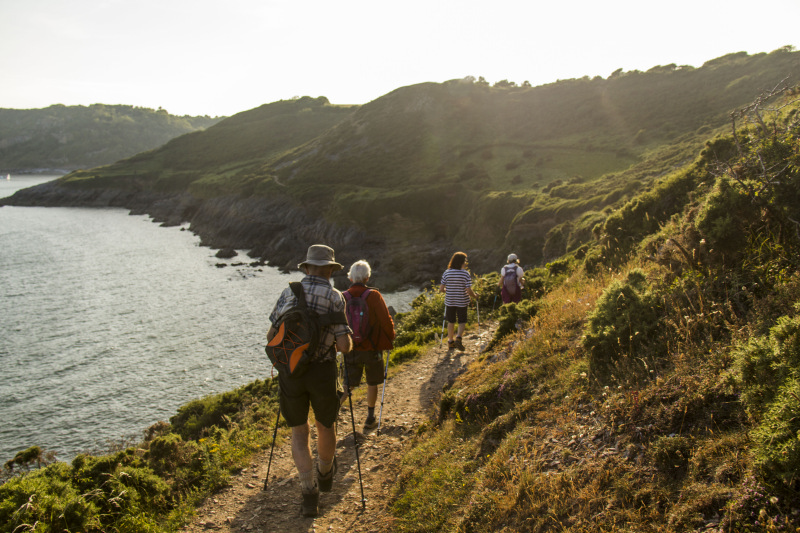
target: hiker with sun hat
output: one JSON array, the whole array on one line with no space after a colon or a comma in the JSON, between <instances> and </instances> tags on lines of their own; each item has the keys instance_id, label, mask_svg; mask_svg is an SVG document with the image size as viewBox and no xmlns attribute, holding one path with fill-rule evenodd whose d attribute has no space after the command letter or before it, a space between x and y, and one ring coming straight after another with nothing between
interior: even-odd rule
<instances>
[{"instance_id":1,"label":"hiker with sun hat","mask_svg":"<svg viewBox=\"0 0 800 533\"><path fill-rule=\"evenodd\" d=\"M333 248L316 243L308 248L306 259L297 266L307 275L300 281L307 307L320 315L341 314L343 322L334 322L321 327L317 352L310 355L310 364L304 374L295 378L279 371L278 376L280 390L279 401L280 411L291 428L291 440L292 456L299 474L302 497L301 511L305 517L318 516L319 492L331 492L333 478L336 472L336 421L339 409L339 401L337 391L337 352L348 353L352 348L351 330L346 322L344 297L330 283L332 273L344 267L335 261ZM284 289L269 317L271 324L267 337L269 342L279 333L276 327L282 315L297 305L297 297L291 286ZM315 480L314 465L310 445L310 426L308 421L309 407L314 411L317 433L317 474Z\"/></svg>"}]
</instances>

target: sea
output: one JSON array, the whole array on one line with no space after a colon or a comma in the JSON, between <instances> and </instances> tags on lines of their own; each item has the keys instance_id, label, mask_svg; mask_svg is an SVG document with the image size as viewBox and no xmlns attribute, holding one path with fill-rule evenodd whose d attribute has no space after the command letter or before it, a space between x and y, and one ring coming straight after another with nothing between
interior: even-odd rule
<instances>
[{"instance_id":1,"label":"sea","mask_svg":"<svg viewBox=\"0 0 800 533\"><path fill-rule=\"evenodd\" d=\"M250 265L253 261L242 249L234 259L220 259L185 227L162 227L147 216L130 215L127 210L114 208L4 207L0 209L0 463L34 444L55 455L56 460L69 461L79 453L99 453L142 438L146 429L156 422L166 421L188 401L231 390L271 375L272 370L263 349L269 314L276 299L288 282L301 279L300 273L282 273L271 267ZM59 176L0 175L0 198ZM398 313L409 309L417 290L383 294Z\"/></svg>"}]
</instances>

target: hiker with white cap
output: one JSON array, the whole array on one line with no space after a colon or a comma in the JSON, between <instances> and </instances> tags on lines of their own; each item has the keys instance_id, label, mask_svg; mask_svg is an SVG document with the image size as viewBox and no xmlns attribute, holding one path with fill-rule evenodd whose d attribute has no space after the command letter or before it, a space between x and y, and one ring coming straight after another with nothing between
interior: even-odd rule
<instances>
[{"instance_id":1,"label":"hiker with white cap","mask_svg":"<svg viewBox=\"0 0 800 533\"><path fill-rule=\"evenodd\" d=\"M322 316L341 314L343 321L322 325L319 332L319 343L315 353L309 354L310 362L306 371L299 377L290 376L280 372L278 376L280 389L280 411L291 428L291 441L292 455L299 474L302 496L302 515L307 516L318 516L319 491L331 491L333 478L336 471L336 421L339 409L339 401L337 391L337 375L336 352L348 353L352 348L351 331L344 316L345 302L343 295L330 284L332 273L344 267L335 261L333 249L325 245L315 244L308 248L306 260L297 266L307 274L300 282L307 307ZM298 298L289 286L282 292L269 318L272 325L267 335L267 340L272 340L278 333L277 327L283 314L296 306ZM309 407L314 411L317 433L317 475L315 481L310 443Z\"/></svg>"},{"instance_id":2,"label":"hiker with white cap","mask_svg":"<svg viewBox=\"0 0 800 533\"><path fill-rule=\"evenodd\" d=\"M512 302L520 302L522 290L524 286L524 272L518 263L518 258L516 254L512 253L507 256L507 264L501 270L500 275L499 286L501 289L501 296L504 304Z\"/></svg>"}]
</instances>

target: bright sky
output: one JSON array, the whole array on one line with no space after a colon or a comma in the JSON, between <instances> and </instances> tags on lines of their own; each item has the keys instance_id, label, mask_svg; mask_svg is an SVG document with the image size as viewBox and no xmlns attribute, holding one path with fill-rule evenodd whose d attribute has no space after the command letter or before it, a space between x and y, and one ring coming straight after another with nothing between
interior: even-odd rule
<instances>
[{"instance_id":1,"label":"bright sky","mask_svg":"<svg viewBox=\"0 0 800 533\"><path fill-rule=\"evenodd\" d=\"M615 69L640 70L672 63L699 67L706 61L732 52L765 53L787 45L800 46L800 0L677 0L654 2L643 0L325 0L0 0L0 108L39 108L55 105L125 104L166 110L173 114L228 116L267 103L299 96L325 96L334 104L364 104L402 86L431 81L440 82L472 75L493 83L503 80L540 85L562 79L610 75Z\"/></svg>"}]
</instances>

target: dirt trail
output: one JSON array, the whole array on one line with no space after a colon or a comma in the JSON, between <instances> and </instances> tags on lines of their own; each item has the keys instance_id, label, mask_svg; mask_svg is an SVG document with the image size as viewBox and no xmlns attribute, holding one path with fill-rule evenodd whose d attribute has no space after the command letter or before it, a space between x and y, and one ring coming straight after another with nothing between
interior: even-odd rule
<instances>
[{"instance_id":1,"label":"dirt trail","mask_svg":"<svg viewBox=\"0 0 800 533\"><path fill-rule=\"evenodd\" d=\"M349 404L345 403L339 415L337 454L338 469L331 492L320 494L320 515L314 519L301 517L299 480L292 459L288 437L275 448L267 490L262 490L269 457L268 449L256 455L248 468L232 478L229 487L209 498L197 510L197 515L193 522L180 531L187 533L212 531L229 532L379 532L392 530L391 517L386 507L402 454L419 425L428 419L445 385L464 370L490 340L496 326L493 322L467 332L464 339L465 352L455 351L448 353L446 341L442 348L438 345L396 374L390 376L387 381L381 430L363 433L363 425L367 412L363 384L353 394L353 410L359 443L359 455L365 500L362 504ZM316 441L312 423L312 451L315 455ZM376 415L380 410L380 387Z\"/></svg>"}]
</instances>

